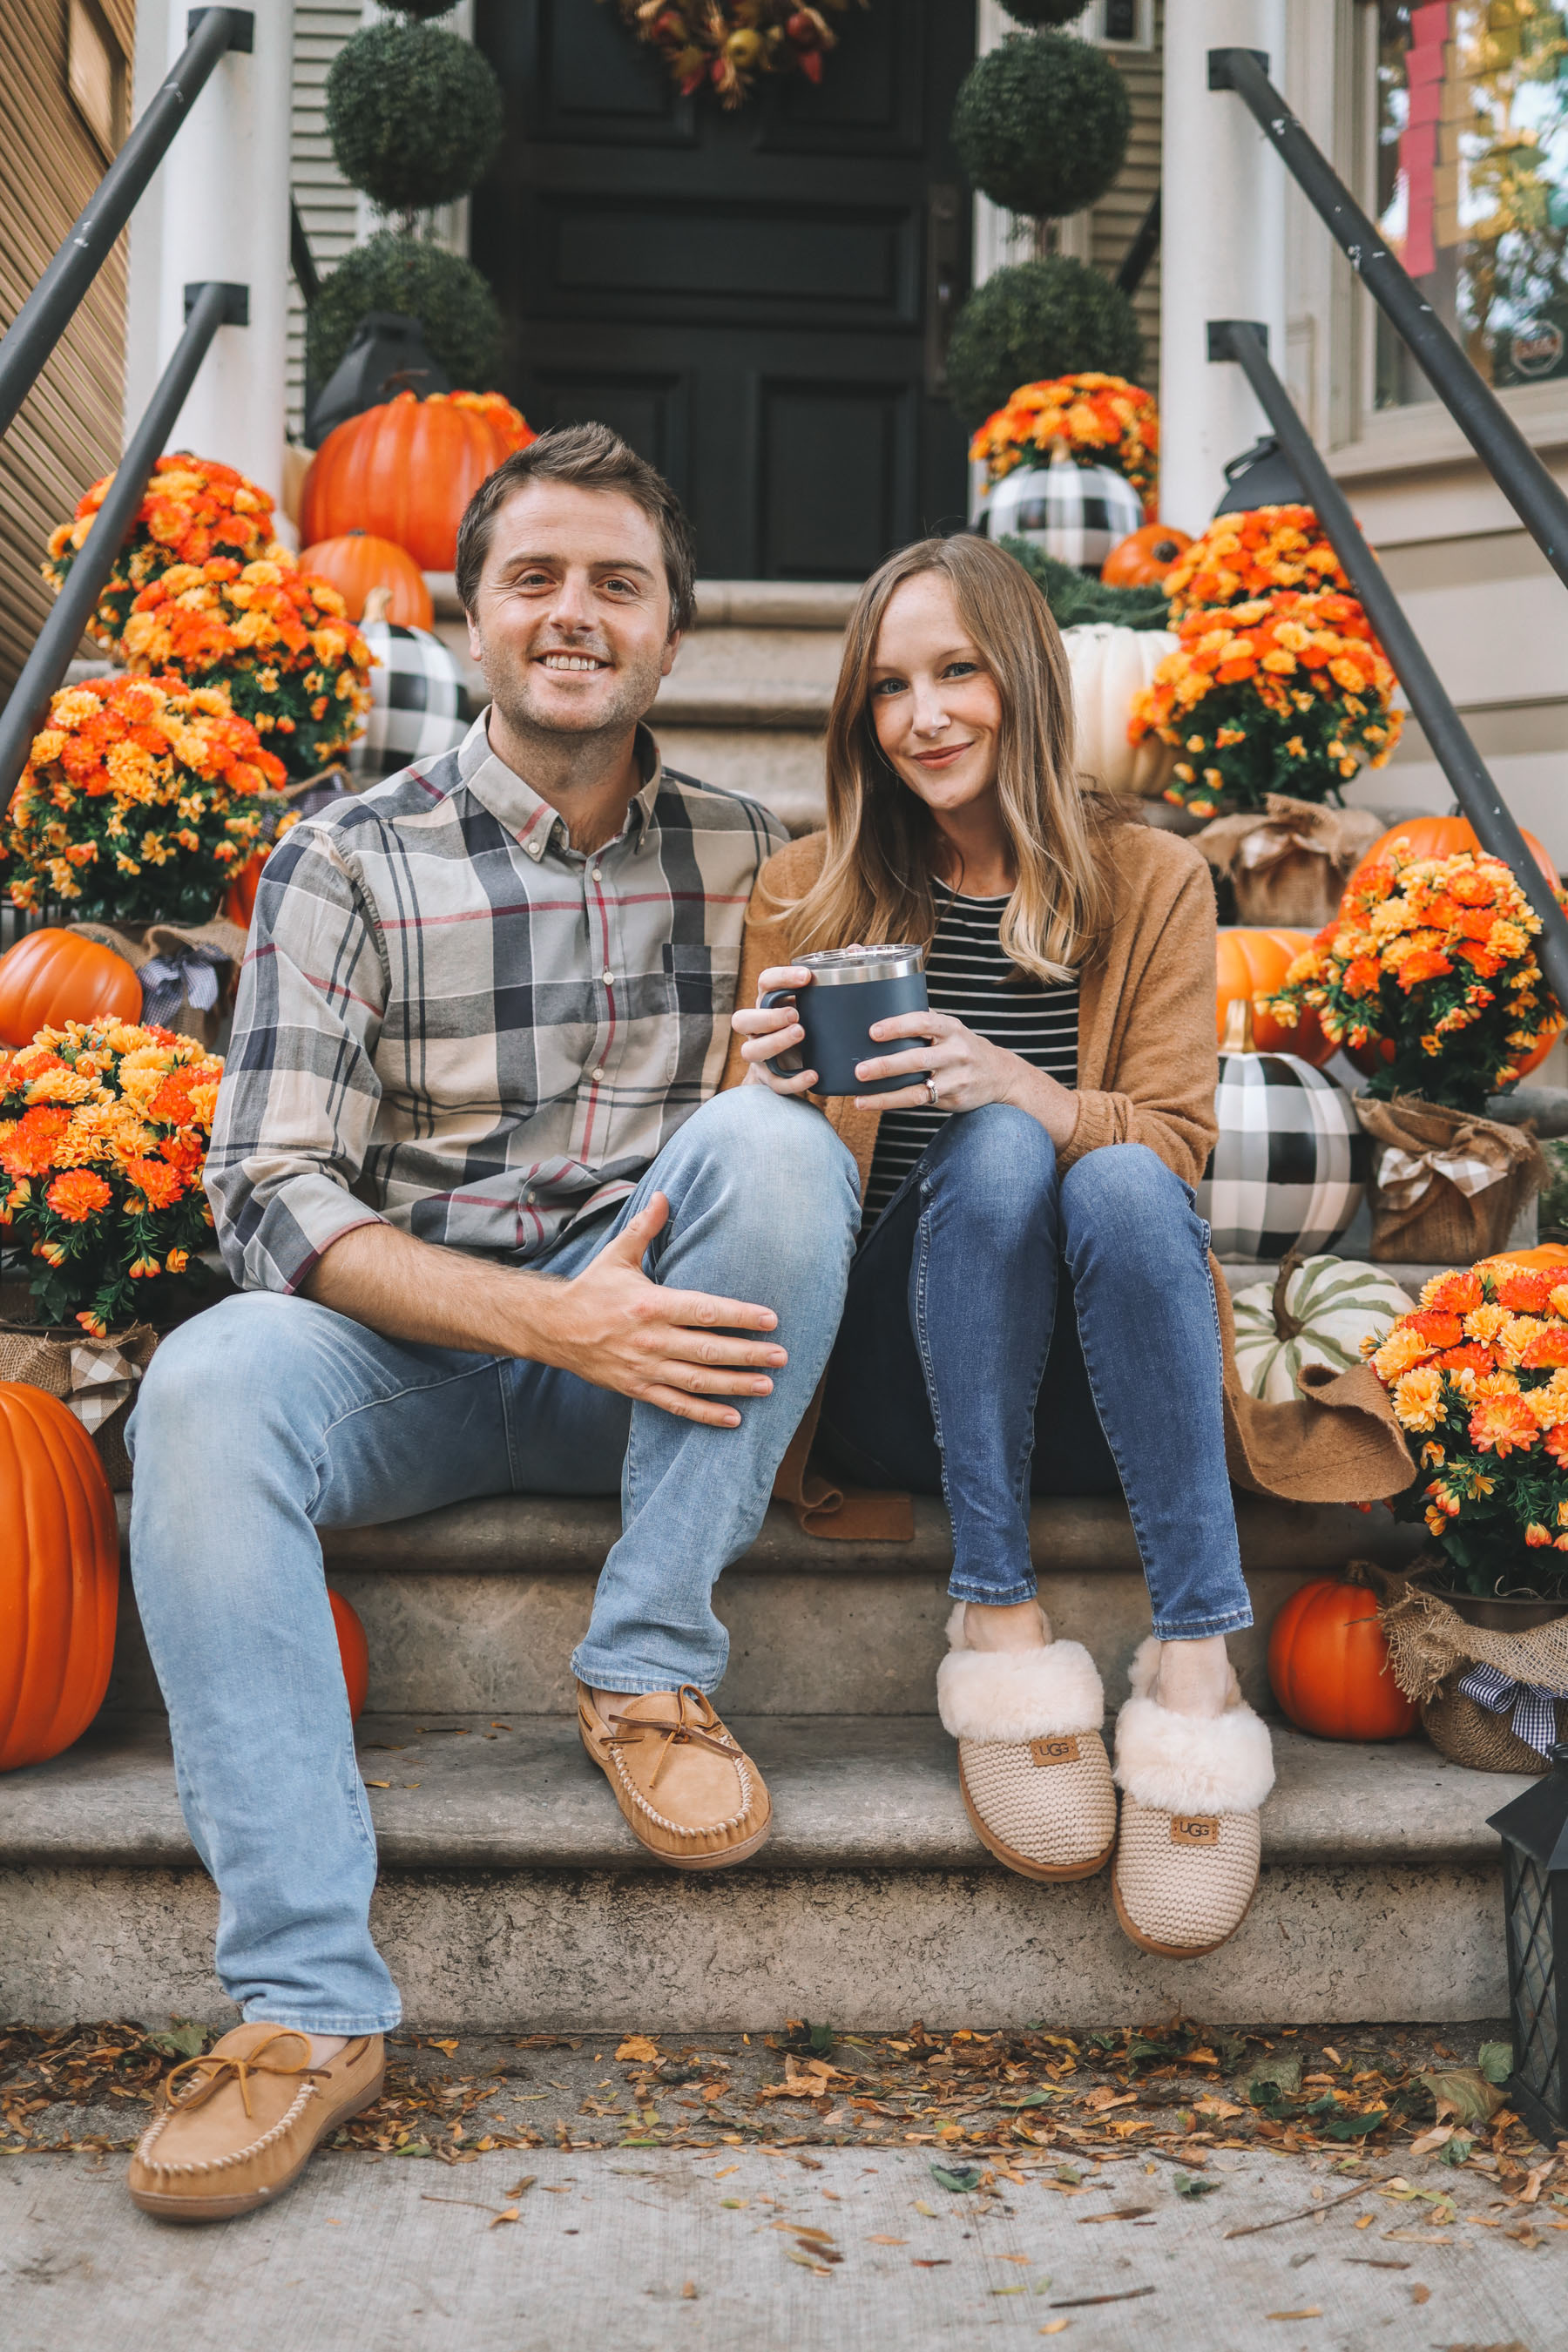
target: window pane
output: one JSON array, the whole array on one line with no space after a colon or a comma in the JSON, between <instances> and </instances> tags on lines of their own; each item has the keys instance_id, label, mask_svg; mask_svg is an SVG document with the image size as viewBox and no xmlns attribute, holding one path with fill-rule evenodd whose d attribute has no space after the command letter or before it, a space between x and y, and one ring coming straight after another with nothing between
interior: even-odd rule
<instances>
[{"instance_id":1,"label":"window pane","mask_svg":"<svg viewBox=\"0 0 1568 2352\"><path fill-rule=\"evenodd\" d=\"M1379 0L1377 210L1383 233L1486 380L1500 387L1568 374L1568 8L1534 0L1432 0L1429 5ZM1430 387L1385 320L1378 314L1375 399L1382 408L1431 398Z\"/></svg>"}]
</instances>

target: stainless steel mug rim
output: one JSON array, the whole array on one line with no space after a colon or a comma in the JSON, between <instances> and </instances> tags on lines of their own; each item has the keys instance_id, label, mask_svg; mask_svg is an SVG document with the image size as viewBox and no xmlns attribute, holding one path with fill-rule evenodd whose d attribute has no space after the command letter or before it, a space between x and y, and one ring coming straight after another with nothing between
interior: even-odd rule
<instances>
[{"instance_id":1,"label":"stainless steel mug rim","mask_svg":"<svg viewBox=\"0 0 1568 2352\"><path fill-rule=\"evenodd\" d=\"M894 944L879 947L817 951L803 954L795 960L800 967L811 971L815 988L872 981L883 981L906 977L922 971L925 949L916 945Z\"/></svg>"}]
</instances>

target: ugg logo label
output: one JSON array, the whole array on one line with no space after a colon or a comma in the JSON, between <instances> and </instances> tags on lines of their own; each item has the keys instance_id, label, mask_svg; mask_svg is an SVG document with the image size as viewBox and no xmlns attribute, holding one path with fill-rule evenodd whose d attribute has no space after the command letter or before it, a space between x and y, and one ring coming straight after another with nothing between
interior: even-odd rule
<instances>
[{"instance_id":1,"label":"ugg logo label","mask_svg":"<svg viewBox=\"0 0 1568 2352\"><path fill-rule=\"evenodd\" d=\"M1171 1841L1174 1843L1194 1845L1211 1845L1219 1843L1219 1822L1215 1817L1191 1817L1173 1816L1171 1825Z\"/></svg>"},{"instance_id":2,"label":"ugg logo label","mask_svg":"<svg viewBox=\"0 0 1568 2352\"><path fill-rule=\"evenodd\" d=\"M1053 1736L1036 1738L1029 1744L1034 1763L1043 1766L1078 1761L1079 1755L1079 1743L1076 1736Z\"/></svg>"}]
</instances>

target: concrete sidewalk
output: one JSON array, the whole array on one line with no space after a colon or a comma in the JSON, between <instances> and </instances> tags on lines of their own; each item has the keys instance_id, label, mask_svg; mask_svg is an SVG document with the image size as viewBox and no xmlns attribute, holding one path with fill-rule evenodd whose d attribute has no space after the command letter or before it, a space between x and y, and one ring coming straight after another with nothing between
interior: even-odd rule
<instances>
[{"instance_id":1,"label":"concrete sidewalk","mask_svg":"<svg viewBox=\"0 0 1568 2352\"><path fill-rule=\"evenodd\" d=\"M1181 2195L1182 2168L1135 2148L1119 2161L1022 2164L977 2190L952 2190L932 2175L937 2150L821 2147L813 2154L721 2147L709 2152L509 2150L456 2167L345 2152L321 2157L286 2203L238 2223L177 2231L139 2216L123 2192L123 2157L36 2156L0 2159L0 2333L7 2352L56 2352L72 2343L145 2352L919 2352L993 2327L1030 2341L1058 2336L1069 2352L1362 2352L1371 2345L1394 2352L1553 2352L1563 2343L1568 2224L1547 2208L1522 2217L1490 2201L1489 2184L1424 2163L1405 2163L1411 2187L1452 2194L1452 2219L1407 2196L1392 2156L1362 2166L1364 2188L1328 2158L1215 2152L1202 2175L1210 2194ZM1317 2204L1323 2211L1253 2235L1226 2235Z\"/></svg>"}]
</instances>

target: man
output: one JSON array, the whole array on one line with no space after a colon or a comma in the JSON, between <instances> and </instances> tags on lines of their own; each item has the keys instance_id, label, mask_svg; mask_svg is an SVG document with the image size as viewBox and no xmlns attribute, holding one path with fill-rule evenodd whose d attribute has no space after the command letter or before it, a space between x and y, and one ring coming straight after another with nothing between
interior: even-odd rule
<instances>
[{"instance_id":1,"label":"man","mask_svg":"<svg viewBox=\"0 0 1568 2352\"><path fill-rule=\"evenodd\" d=\"M136 2202L170 2219L244 2212L289 2185L322 2136L374 2098L399 1999L366 1924L376 1863L322 1571L319 1528L387 1520L494 1491L621 1493L623 1517L574 1664L583 1739L649 1853L681 1868L717 1867L755 1852L770 1828L766 1787L706 1700L728 1657L710 1588L759 1529L776 1467L827 1360L859 1213L852 1161L820 1117L759 1087L716 1097L749 888L783 830L753 803L666 772L643 721L693 614L691 540L670 488L606 428L550 432L480 487L460 529L456 580L493 702L458 750L301 824L271 856L259 892L206 1176L220 1247L243 1292L177 1330L153 1358L133 1418L132 1568L142 1619L168 1706L184 1816L220 1895L217 1969L247 2020L197 2063L144 2137L131 2168Z\"/></svg>"}]
</instances>

